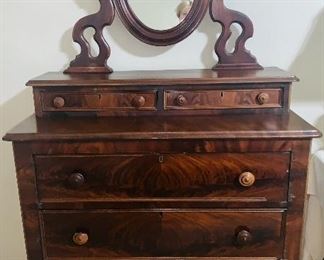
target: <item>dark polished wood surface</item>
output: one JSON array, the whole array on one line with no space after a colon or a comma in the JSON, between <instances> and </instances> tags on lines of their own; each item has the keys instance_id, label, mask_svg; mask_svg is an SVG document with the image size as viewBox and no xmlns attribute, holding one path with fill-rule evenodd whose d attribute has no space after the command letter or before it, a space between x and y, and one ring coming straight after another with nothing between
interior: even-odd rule
<instances>
[{"instance_id":1,"label":"dark polished wood surface","mask_svg":"<svg viewBox=\"0 0 324 260\"><path fill-rule=\"evenodd\" d=\"M156 110L157 93L153 90L154 91L118 92L110 92L106 93L102 92L96 93L85 93L65 92L43 93L41 95L41 100L42 109L44 112L55 111L89 111L112 110ZM60 99L64 102L58 104L54 101L57 99Z\"/></svg>"},{"instance_id":2,"label":"dark polished wood surface","mask_svg":"<svg viewBox=\"0 0 324 260\"><path fill-rule=\"evenodd\" d=\"M30 146L31 162L36 178L38 189L38 199L43 201L36 204L39 209L78 209L123 208L217 208L286 207L291 199L283 191L288 187L288 182L278 184L278 179L287 180L286 178L294 173L285 170L290 158L286 154L291 154L299 142L284 140L230 140L134 140L58 141L21 143L21 146ZM200 189L206 195L214 193L214 197L152 197L152 188L140 177L144 175L139 172L139 179L134 179L136 175L117 169L128 169L127 164L128 160L120 159L128 157L141 159L145 156L146 160L139 160L143 162L135 169L131 169L132 173L151 168L156 165L155 158L164 164L161 168L170 166L170 160L165 160L179 156L186 159L189 154L198 156L216 159L210 162L214 167L207 171L216 179L209 177L206 181L204 178L207 165L201 164L199 160L191 160L196 157L189 157L191 168L200 169L200 173L190 172L189 178L180 172L188 168L178 164L177 170L170 176L171 180L165 180L182 187L196 187L196 191L199 192L199 183L211 182L221 184L222 179L217 177L217 168L222 172L226 169L233 169L223 176L232 179L233 183L223 180L229 185L217 185L217 190L205 185L206 190ZM147 196L151 190L151 197L130 197L132 188L128 187L128 197L121 198L121 193L117 194L118 190L112 191L102 177L111 176L109 165L114 165L115 179L109 183L120 182L120 187L115 186L120 192L124 182L133 183L122 176L129 175L135 186L145 185L141 189ZM240 187L239 180L241 173L251 172L257 178L251 187ZM230 197L225 194L219 196L226 188L234 197ZM169 189L165 195L175 196L177 191L173 191ZM61 189L62 199L57 199L57 188ZM109 192L119 196L103 198ZM258 197L256 190L266 197ZM149 176L148 180L155 180L154 176ZM167 167L164 172L171 172ZM187 195L192 193L187 189ZM277 162L274 166L270 162ZM279 187L274 187L274 182ZM45 184L53 185L44 187ZM236 181L233 175L237 175ZM263 164L269 166L264 168ZM287 161L283 162L284 157Z\"/></svg>"},{"instance_id":3,"label":"dark polished wood surface","mask_svg":"<svg viewBox=\"0 0 324 260\"><path fill-rule=\"evenodd\" d=\"M6 134L4 140L13 141L16 161L17 173L28 259L98 259L102 258L161 259L223 259L279 259L298 260L300 252L310 139L321 136L320 132L289 109L290 85L296 78L276 68L262 70L214 72L210 70L135 72L122 72L109 75L48 73L29 82L34 87L35 109L38 116L32 115ZM93 110L92 116L80 113L64 114L72 108L81 112ZM201 110L209 114L192 116ZM249 106L250 112L243 110L240 106ZM221 105L229 106L224 109L217 110ZM105 115L96 111L103 108Z\"/></svg>"},{"instance_id":4,"label":"dark polished wood surface","mask_svg":"<svg viewBox=\"0 0 324 260\"><path fill-rule=\"evenodd\" d=\"M291 83L264 83L256 84L248 83L240 84L239 87L235 84L226 84L192 85L189 80L187 85L150 86L145 85L135 86L92 86L54 87L34 87L35 112L38 117L54 116L56 115L60 116L65 115L72 116L95 116L99 117L106 116L166 116L211 115L238 114L248 113L252 114L279 113L287 112L289 109L289 93Z\"/></svg>"},{"instance_id":5,"label":"dark polished wood surface","mask_svg":"<svg viewBox=\"0 0 324 260\"><path fill-rule=\"evenodd\" d=\"M278 108L282 106L282 93L281 89L248 89L246 90L197 90L185 91L173 90L165 91L164 106L164 110L195 110L218 109L237 109L248 108L252 109L261 108ZM261 99L263 95L265 98Z\"/></svg>"},{"instance_id":6,"label":"dark polished wood surface","mask_svg":"<svg viewBox=\"0 0 324 260\"><path fill-rule=\"evenodd\" d=\"M102 139L154 139L158 138L163 139L195 139L199 138L214 139L253 138L259 139L272 138L312 138L321 136L319 131L307 123L293 112L276 115L273 114L257 115L235 115L187 117L153 117L119 118L71 117L36 118L34 115L28 118L6 134L4 140L18 141L43 140L51 140Z\"/></svg>"},{"instance_id":7,"label":"dark polished wood surface","mask_svg":"<svg viewBox=\"0 0 324 260\"><path fill-rule=\"evenodd\" d=\"M54 247L52 252L77 254L81 252L74 249L70 251L69 244L75 234L85 232L87 227L93 227L97 230L105 230L108 221L90 221L87 209L93 209L98 213L98 209L122 209L134 211L148 212L150 216L169 209L168 217L179 216L179 221L176 226L184 228L177 230L179 241L189 241L189 253L185 254L189 256L190 251L193 256L206 255L218 256L234 254L243 258L250 255L263 257L281 254L283 259L298 260L303 221L302 217L304 196L306 189L306 178L310 140L306 139L289 141L284 139L272 140L230 140L130 140L126 141L120 140L75 141L21 142L14 142L15 157L17 158L17 173L27 246L29 259L44 259L40 256L46 253L45 249L51 242ZM35 168L34 158L40 155L56 156L61 155L62 157L74 155L81 156L115 154L125 153L126 152L136 154L145 152L152 154L163 151L168 153L195 152L200 154L204 152L225 152L233 154L240 153L244 156L256 151L261 156L263 152L291 152L288 194L288 203L279 212L287 210L282 219L283 223L274 225L282 230L282 238L268 237L272 233L269 227L275 227L270 222L264 221L267 213L263 213L265 204L257 203L253 207L248 199L244 199L247 208L256 208L252 212L263 212L246 218L248 210L239 210L236 202L230 202L226 204L215 201L200 201L191 200L179 202L173 201L165 202L149 201L138 203L131 201L121 204L117 199L109 203L82 202L78 201L72 202L66 199L44 204L39 202L38 186L36 178L39 174ZM251 247L243 247L243 251L236 251L232 247L225 245L226 251L219 251L221 247L216 244L212 247L207 246L223 226L219 224L218 213L212 213L218 205L222 207L225 214L233 213L230 218L224 218L224 227L234 228L233 224L236 220L240 219L247 223L244 227L252 226L249 232L258 231L255 237L259 242ZM50 222L46 222L45 227L64 233L49 232L58 238L65 237L56 241L52 236L49 240L40 240L41 229L45 226L39 223L38 215L43 213L44 208L51 210L61 209ZM206 246L196 247L194 240L190 241L190 232L205 226L208 232L200 233ZM102 246L95 250L86 251L84 257L89 256L87 252L92 252L94 259L103 252L107 252L103 240L95 240ZM147 251L146 243L134 236L133 241L143 242L142 251L138 254L150 257L150 252L156 252L156 256L165 251ZM194 211L196 215L192 218L196 224L187 226L185 219L186 212ZM244 231L237 237L239 242L251 239ZM77 230L66 238L66 231L72 228ZM73 209L80 209L73 218L71 214ZM181 253L175 249L169 254L177 255ZM278 163L273 163L272 168L277 171ZM95 219L107 219L98 214ZM276 210L267 208L266 212L273 212ZM75 177L71 179L78 182L79 177ZM82 215L85 219L79 225L77 221L83 220ZM89 233L89 241L91 241L91 233ZM199 166L199 160L194 164ZM69 226L63 230L59 228ZM147 164L153 163L150 159ZM120 243L121 236L117 239ZM60 257L55 255L53 259ZM104 233L109 236L110 232ZM224 241L229 241L227 237ZM266 235L269 239L265 240ZM198 251L202 249L207 251Z\"/></svg>"},{"instance_id":8,"label":"dark polished wood surface","mask_svg":"<svg viewBox=\"0 0 324 260\"><path fill-rule=\"evenodd\" d=\"M91 87L96 86L127 86L134 85L138 86L143 85L179 85L212 84L228 84L251 83L276 83L293 82L298 80L296 77L276 67L270 67L263 70L230 70L218 71L218 72L206 69L200 70L174 70L152 71L135 71L115 72L111 74L65 74L61 72L50 72L42 75L31 80L27 83L27 86L41 87L44 86L52 87L57 86L87 86Z\"/></svg>"},{"instance_id":9,"label":"dark polished wood surface","mask_svg":"<svg viewBox=\"0 0 324 260\"><path fill-rule=\"evenodd\" d=\"M254 57L250 51L246 49L246 44L247 40L253 37L254 31L254 27L252 22L250 18L245 14L235 10L232 10L226 7L223 0L210 0L210 15L213 21L220 23L222 28L222 32L219 37L216 43L215 48L216 53L219 59L218 63L212 68L215 70L242 69L262 69L262 66L257 63L256 57ZM231 29L231 25L235 24L235 23L241 27L242 31L235 43L235 49L233 52L229 52L226 47L226 45L233 32Z\"/></svg>"},{"instance_id":10,"label":"dark polished wood surface","mask_svg":"<svg viewBox=\"0 0 324 260\"><path fill-rule=\"evenodd\" d=\"M256 210L230 211L206 211L202 210L198 211L157 211L50 211L46 211L42 213L43 227L43 232L46 243L45 249L47 257L118 257L141 257L150 256L161 257L166 256L191 257L195 256L254 257L276 257L281 258L283 243L283 229L282 222L285 214L283 210L275 211ZM89 239L84 246L75 245L72 238L77 231L88 235ZM241 239L242 231L247 232L250 238L245 241Z\"/></svg>"},{"instance_id":11,"label":"dark polished wood surface","mask_svg":"<svg viewBox=\"0 0 324 260\"><path fill-rule=\"evenodd\" d=\"M40 229L39 210L37 205L38 197L36 187L35 173L35 169L33 165L33 153L31 147L20 143L12 145L14 149L16 172L19 195L22 221L24 230L24 234L26 250L28 260L43 259L43 247L41 237Z\"/></svg>"},{"instance_id":12,"label":"dark polished wood surface","mask_svg":"<svg viewBox=\"0 0 324 260\"><path fill-rule=\"evenodd\" d=\"M290 157L290 153L230 153L184 154L109 155L103 156L35 156L35 166L37 174L38 192L41 203L52 202L61 202L65 200L72 202L107 202L116 201L127 202L155 201L207 201L225 203L230 202L243 203L250 202L250 204L263 202L263 205L280 207L287 204L287 197ZM250 174L252 179L251 184L247 181Z\"/></svg>"},{"instance_id":13,"label":"dark polished wood surface","mask_svg":"<svg viewBox=\"0 0 324 260\"><path fill-rule=\"evenodd\" d=\"M320 132L290 110L290 94L292 82L297 81L296 77L275 67L262 69L250 52L245 49L245 43L253 34L253 24L245 14L226 8L223 0L203 1L196 0L187 20L176 27L176 31L166 31L157 35L169 35L175 42L190 34L199 23L209 2L211 19L222 24L222 32L215 47L220 62L211 70L185 70L113 72L107 64L111 49L103 37L102 28L113 23L116 4L128 1L99 0L101 7L97 13L79 20L74 29L74 39L81 47L81 52L71 64L67 74L60 72L47 73L31 80L26 84L33 87L36 116L32 115L6 134L4 140L13 142L18 186L28 260L106 259L163 260L169 259L248 260L299 260L300 256L308 164L311 139L321 136ZM99 46L99 55L93 58L82 32L89 26L97 30L94 37ZM243 27L232 54L225 51L233 21ZM147 30L143 31L139 38L148 37ZM183 29L183 35L177 34L177 28ZM126 19L133 18L127 12Z\"/></svg>"},{"instance_id":14,"label":"dark polished wood surface","mask_svg":"<svg viewBox=\"0 0 324 260\"><path fill-rule=\"evenodd\" d=\"M81 52L77 55L75 59L70 63L70 67L64 72L68 73L82 73L86 72L107 73L111 73L113 70L107 64L108 59L111 53L109 44L104 37L102 28L109 26L113 23L115 15L114 0L99 0L100 4L100 8L98 12L94 14L88 15L80 19L75 25L73 31L73 39L80 47ZM83 34L86 29L90 27L94 29L95 33L94 38L99 49L98 55L94 57L91 53L90 46Z\"/></svg>"}]
</instances>

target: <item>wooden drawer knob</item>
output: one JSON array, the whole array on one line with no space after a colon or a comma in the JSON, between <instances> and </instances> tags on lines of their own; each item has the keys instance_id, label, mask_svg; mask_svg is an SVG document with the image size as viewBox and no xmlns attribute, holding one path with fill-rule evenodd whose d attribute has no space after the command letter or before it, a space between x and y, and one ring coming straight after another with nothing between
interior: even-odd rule
<instances>
[{"instance_id":1,"label":"wooden drawer knob","mask_svg":"<svg viewBox=\"0 0 324 260\"><path fill-rule=\"evenodd\" d=\"M69 185L74 188L78 188L82 186L85 182L85 178L83 174L81 173L74 173L69 176L68 181Z\"/></svg>"},{"instance_id":2,"label":"wooden drawer knob","mask_svg":"<svg viewBox=\"0 0 324 260\"><path fill-rule=\"evenodd\" d=\"M176 103L177 105L182 106L186 104L187 104L187 100L185 96L183 95L179 95L176 99Z\"/></svg>"},{"instance_id":3,"label":"wooden drawer knob","mask_svg":"<svg viewBox=\"0 0 324 260\"><path fill-rule=\"evenodd\" d=\"M253 186L256 180L255 175L253 173L249 172L246 172L242 173L239 177L239 182L241 186L245 187L249 187Z\"/></svg>"},{"instance_id":4,"label":"wooden drawer knob","mask_svg":"<svg viewBox=\"0 0 324 260\"><path fill-rule=\"evenodd\" d=\"M236 237L236 244L239 246L245 246L251 243L252 239L252 235L249 231L245 230L243 230L239 232Z\"/></svg>"},{"instance_id":5,"label":"wooden drawer knob","mask_svg":"<svg viewBox=\"0 0 324 260\"><path fill-rule=\"evenodd\" d=\"M137 108L143 107L145 104L146 100L144 96L137 96L133 98L131 103L132 105L133 106Z\"/></svg>"},{"instance_id":6,"label":"wooden drawer knob","mask_svg":"<svg viewBox=\"0 0 324 260\"><path fill-rule=\"evenodd\" d=\"M86 244L87 243L89 239L88 234L84 233L80 233L82 232L79 233L75 233L73 236L73 240L74 244L81 246Z\"/></svg>"},{"instance_id":7,"label":"wooden drawer knob","mask_svg":"<svg viewBox=\"0 0 324 260\"><path fill-rule=\"evenodd\" d=\"M262 93L257 96L257 100L258 104L263 105L269 102L270 97L268 93Z\"/></svg>"},{"instance_id":8,"label":"wooden drawer knob","mask_svg":"<svg viewBox=\"0 0 324 260\"><path fill-rule=\"evenodd\" d=\"M61 108L65 106L65 102L64 98L60 97L55 97L53 100L53 106L56 108Z\"/></svg>"}]
</instances>

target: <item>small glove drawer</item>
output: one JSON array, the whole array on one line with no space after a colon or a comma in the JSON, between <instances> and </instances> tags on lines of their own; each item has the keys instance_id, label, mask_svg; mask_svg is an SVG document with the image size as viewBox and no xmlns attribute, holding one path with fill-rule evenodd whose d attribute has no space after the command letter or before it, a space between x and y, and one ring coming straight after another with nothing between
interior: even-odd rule
<instances>
[{"instance_id":1,"label":"small glove drawer","mask_svg":"<svg viewBox=\"0 0 324 260\"><path fill-rule=\"evenodd\" d=\"M195 110L218 109L229 109L268 108L278 108L282 107L282 91L279 89L262 89L252 90L254 89L241 90L235 89L237 90L203 90L181 91L172 90L166 91L164 97L165 101L164 108L167 110L190 110L195 109Z\"/></svg>"},{"instance_id":2,"label":"small glove drawer","mask_svg":"<svg viewBox=\"0 0 324 260\"><path fill-rule=\"evenodd\" d=\"M100 87L96 88L91 86L81 87L77 87L67 90L62 87L53 87L50 91L40 88L34 88L34 94L36 113L39 117L52 114L83 115L93 114L99 116L134 116L138 115L145 116L161 116L201 115L222 114L232 112L238 113L242 112L258 114L259 113L282 111L287 109L288 99L287 90L279 84L266 85L262 88L256 89L252 84L233 89L231 86L221 85L214 89L209 86L189 86L181 87L172 85L170 86L138 86L134 87L126 86L118 88L114 87Z\"/></svg>"},{"instance_id":3,"label":"small glove drawer","mask_svg":"<svg viewBox=\"0 0 324 260\"><path fill-rule=\"evenodd\" d=\"M150 91L144 92L109 92L95 93L59 92L47 92L41 93L42 108L44 112L82 112L113 110L152 110L156 110L157 95L155 91Z\"/></svg>"}]
</instances>

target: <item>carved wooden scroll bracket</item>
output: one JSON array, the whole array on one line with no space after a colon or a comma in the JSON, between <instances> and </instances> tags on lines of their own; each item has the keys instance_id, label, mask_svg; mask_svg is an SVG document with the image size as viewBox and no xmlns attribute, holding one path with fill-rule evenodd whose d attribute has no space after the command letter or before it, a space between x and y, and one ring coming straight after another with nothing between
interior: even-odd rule
<instances>
[{"instance_id":1,"label":"carved wooden scroll bracket","mask_svg":"<svg viewBox=\"0 0 324 260\"><path fill-rule=\"evenodd\" d=\"M131 31L138 39L150 44L159 46L162 45L170 45L180 41L189 36L200 23L208 6L208 1L210 4L210 14L213 21L222 24L222 32L216 43L215 50L219 59L218 63L213 68L213 70L236 69L263 69L257 62L256 59L245 47L246 41L253 36L254 29L252 21L247 16L242 13L226 8L224 4L224 0L197 0L194 2L193 9L186 19L178 26L172 29L164 31L155 31L144 26L139 19L133 19L134 15L128 4L123 4L123 1L127 2L127 0L100 0L100 10L96 13L85 17L79 20L76 24L73 31L73 40L81 46L81 53L71 62L70 66L64 73L111 73L113 70L106 64L110 55L110 48L103 36L103 31L104 27L112 24L115 15L116 8L127 29ZM232 34L231 25L237 23L242 27L242 32L236 42L234 51L230 53L226 49L226 45ZM91 55L91 47L84 36L84 31L88 28L95 28L95 33L94 38L99 47L99 55L95 57ZM139 30L142 34L136 35L136 31L131 28L144 28L147 30ZM149 41L142 39L150 39L155 38ZM183 33L175 34L177 31ZM133 14L132 16L127 14Z\"/></svg>"},{"instance_id":2,"label":"carved wooden scroll bracket","mask_svg":"<svg viewBox=\"0 0 324 260\"><path fill-rule=\"evenodd\" d=\"M210 14L213 21L221 24L222 28L222 32L219 38L216 43L215 47L215 51L220 61L213 68L214 70L231 69L262 69L262 67L258 64L256 59L245 47L246 41L253 37L254 29L253 24L249 17L242 13L226 8L224 4L224 0L210 0ZM231 25L235 23L239 24L242 28L242 33L238 38L236 42L234 51L230 54L226 49L226 45L232 34L231 29Z\"/></svg>"},{"instance_id":3,"label":"carved wooden scroll bracket","mask_svg":"<svg viewBox=\"0 0 324 260\"><path fill-rule=\"evenodd\" d=\"M79 20L76 24L73 31L73 40L80 45L81 49L81 53L76 56L75 60L70 63L70 67L64 73L110 73L113 71L107 64L108 59L110 56L110 48L103 35L103 30L105 26L111 25L114 19L115 15L115 9L112 0L100 0L100 10L96 13L85 17ZM84 36L84 32L87 28L91 28L95 29L94 38L99 47L99 54L95 57L91 55L91 47Z\"/></svg>"}]
</instances>

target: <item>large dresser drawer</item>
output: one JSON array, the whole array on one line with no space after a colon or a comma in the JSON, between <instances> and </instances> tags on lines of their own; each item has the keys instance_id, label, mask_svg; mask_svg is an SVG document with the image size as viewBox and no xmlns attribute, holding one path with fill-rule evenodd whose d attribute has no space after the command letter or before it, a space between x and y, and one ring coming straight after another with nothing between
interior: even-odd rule
<instances>
[{"instance_id":1,"label":"large dresser drawer","mask_svg":"<svg viewBox=\"0 0 324 260\"><path fill-rule=\"evenodd\" d=\"M290 153L214 153L208 154L120 155L84 156L35 156L35 162L39 197L41 202L58 202L121 201L199 201L203 202L211 201L215 207L218 202L263 202L278 206L287 201L287 194L290 158Z\"/></svg>"},{"instance_id":2,"label":"large dresser drawer","mask_svg":"<svg viewBox=\"0 0 324 260\"><path fill-rule=\"evenodd\" d=\"M216 211L196 211L152 211L148 212L140 211L90 211L86 212L78 211L45 211L41 214L45 251L47 257L143 257L147 256L154 257L196 257L203 256L232 257L281 257L283 244L283 225L284 213L280 211Z\"/></svg>"}]
</instances>

